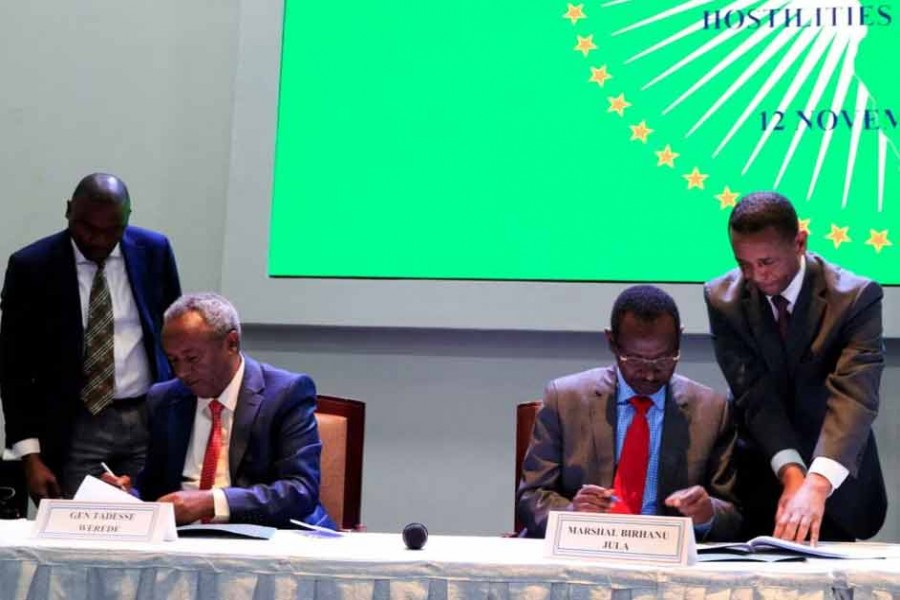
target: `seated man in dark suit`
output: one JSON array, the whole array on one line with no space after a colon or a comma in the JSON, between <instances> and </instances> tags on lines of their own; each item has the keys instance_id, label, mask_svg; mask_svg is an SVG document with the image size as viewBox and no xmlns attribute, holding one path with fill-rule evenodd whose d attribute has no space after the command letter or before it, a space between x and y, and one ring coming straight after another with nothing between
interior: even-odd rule
<instances>
[{"instance_id":1,"label":"seated man in dark suit","mask_svg":"<svg viewBox=\"0 0 900 600\"><path fill-rule=\"evenodd\" d=\"M673 298L654 286L635 286L624 291L614 303L610 330L606 331L610 349L616 357L616 366L598 368L556 379L547 386L523 463L516 510L531 537L544 536L549 511L613 512L638 514L686 516L692 518L698 540L735 540L742 520L732 500L736 476L730 460L736 438L726 398L704 386L673 373L679 357L680 317Z\"/></svg>"},{"instance_id":2,"label":"seated man in dark suit","mask_svg":"<svg viewBox=\"0 0 900 600\"><path fill-rule=\"evenodd\" d=\"M173 503L178 525L203 519L215 522L244 522L290 528L290 518L336 529L319 501L321 443L317 432L315 383L307 375L290 373L255 361L240 352L241 330L236 309L224 298L214 293L188 294L177 300L165 313L162 344L178 379L153 386L148 394L149 442L146 464L134 485L140 498ZM132 482L127 477L102 476L106 482L128 488Z\"/></svg>"}]
</instances>

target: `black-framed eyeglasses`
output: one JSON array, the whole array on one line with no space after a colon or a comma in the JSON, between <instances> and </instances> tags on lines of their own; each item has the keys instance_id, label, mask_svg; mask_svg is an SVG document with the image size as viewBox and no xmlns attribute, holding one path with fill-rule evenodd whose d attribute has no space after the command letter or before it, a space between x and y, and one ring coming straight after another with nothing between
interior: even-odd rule
<instances>
[{"instance_id":1,"label":"black-framed eyeglasses","mask_svg":"<svg viewBox=\"0 0 900 600\"><path fill-rule=\"evenodd\" d=\"M664 371L669 370L674 368L680 359L680 353L673 356L667 356L651 359L629 356L622 354L617 354L617 358L621 362L623 366L645 370Z\"/></svg>"}]
</instances>

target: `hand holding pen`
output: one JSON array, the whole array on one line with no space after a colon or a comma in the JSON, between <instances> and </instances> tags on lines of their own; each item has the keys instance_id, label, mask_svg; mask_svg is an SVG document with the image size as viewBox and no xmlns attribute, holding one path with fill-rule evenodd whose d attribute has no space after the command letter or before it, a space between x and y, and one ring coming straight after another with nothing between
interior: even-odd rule
<instances>
[{"instance_id":1,"label":"hand holding pen","mask_svg":"<svg viewBox=\"0 0 900 600\"><path fill-rule=\"evenodd\" d=\"M101 465L104 471L100 478L103 481L108 484L118 488L126 493L130 493L131 485L131 478L127 475L119 477L113 472L105 462L100 462Z\"/></svg>"},{"instance_id":2,"label":"hand holding pen","mask_svg":"<svg viewBox=\"0 0 900 600\"><path fill-rule=\"evenodd\" d=\"M619 501L613 490L596 485L590 484L585 484L578 491L572 501L573 509L577 512L587 512L604 513L609 512L613 505Z\"/></svg>"}]
</instances>

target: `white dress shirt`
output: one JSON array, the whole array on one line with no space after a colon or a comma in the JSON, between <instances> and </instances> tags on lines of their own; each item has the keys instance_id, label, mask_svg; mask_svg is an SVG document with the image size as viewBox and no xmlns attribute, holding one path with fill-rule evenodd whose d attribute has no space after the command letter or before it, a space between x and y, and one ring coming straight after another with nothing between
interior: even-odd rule
<instances>
[{"instance_id":1,"label":"white dress shirt","mask_svg":"<svg viewBox=\"0 0 900 600\"><path fill-rule=\"evenodd\" d=\"M832 484L832 492L838 488L844 481L849 473L848 469L835 460L822 456L814 458L809 473L816 473L826 478ZM788 301L787 311L792 314L801 290L806 270L806 263L805 256L801 256L801 263L800 268L791 282L780 295ZM775 454L771 460L771 467L777 476L782 469L789 464L795 463L806 469L805 463L796 449L785 449ZM778 312L772 300L772 296L766 296L777 322Z\"/></svg>"},{"instance_id":2,"label":"white dress shirt","mask_svg":"<svg viewBox=\"0 0 900 600\"><path fill-rule=\"evenodd\" d=\"M217 399L224 407L221 413L222 441L212 490L215 508L214 522L227 522L230 516L230 510L223 489L231 486L229 463L228 458L235 411L243 378L245 367L243 356L241 356L240 365L231 381ZM212 418L209 406L213 398L198 398L193 429L187 450L182 478L182 488L186 490L197 490L199 487L203 464L212 424Z\"/></svg>"},{"instance_id":3,"label":"white dress shirt","mask_svg":"<svg viewBox=\"0 0 900 600\"><path fill-rule=\"evenodd\" d=\"M131 398L145 394L153 382L146 351L143 344L143 332L137 307L128 277L121 247L117 244L105 262L105 275L111 298L113 315L115 377L114 398ZM76 265L83 330L86 331L92 283L98 264L86 259L72 240ZM13 445L13 452L20 457L41 451L38 438L28 438Z\"/></svg>"}]
</instances>

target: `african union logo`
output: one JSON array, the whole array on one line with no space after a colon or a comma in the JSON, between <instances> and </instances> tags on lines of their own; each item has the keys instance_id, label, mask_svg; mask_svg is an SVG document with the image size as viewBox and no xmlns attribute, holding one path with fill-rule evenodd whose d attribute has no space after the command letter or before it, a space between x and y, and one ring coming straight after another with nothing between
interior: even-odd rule
<instances>
[{"instance_id":1,"label":"african union logo","mask_svg":"<svg viewBox=\"0 0 900 600\"><path fill-rule=\"evenodd\" d=\"M615 0L567 5L560 27L573 27L573 60L584 60L587 85L599 88L611 136L626 136L631 143L646 145L647 162L633 169L668 169L672 172L670 194L698 210L728 210L742 193L755 189L777 189L795 201L803 225L810 233L810 248L887 283L900 283L898 252L900 229L900 209L897 198L900 181L900 84L895 64L900 56L900 8L892 3L865 4L851 0L733 1Z\"/></svg>"}]
</instances>

